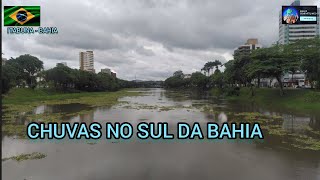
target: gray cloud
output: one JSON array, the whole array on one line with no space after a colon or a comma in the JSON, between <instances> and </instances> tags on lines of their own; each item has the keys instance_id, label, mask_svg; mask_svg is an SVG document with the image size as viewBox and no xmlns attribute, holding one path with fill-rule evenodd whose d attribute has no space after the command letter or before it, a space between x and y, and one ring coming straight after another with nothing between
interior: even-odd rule
<instances>
[{"instance_id":1,"label":"gray cloud","mask_svg":"<svg viewBox=\"0 0 320 180\"><path fill-rule=\"evenodd\" d=\"M278 14L282 5L291 4L289 0L270 1L258 0L254 1L250 0L233 1L217 0L179 0L175 1L169 0L88 0L79 1L75 0L62 1L64 0L46 1L31 0L27 2L21 1L3 2L4 5L33 5L37 4L41 5L42 17L42 26L56 26L59 30L59 35L7 35L3 30L3 50L6 56L16 56L27 53L39 56L44 62L47 68L54 66L56 62L65 61L74 68L78 67L78 52L85 50L94 50L96 63L95 67L98 71L102 68L111 68L118 73L118 77L126 79L134 79L135 75L141 79L163 79L179 69L189 73L200 69L206 61L218 59L224 62L232 58L233 49L242 44L249 38L258 38L261 44L268 46L277 40L278 32ZM315 0L303 0L304 5L320 4Z\"/></svg>"}]
</instances>

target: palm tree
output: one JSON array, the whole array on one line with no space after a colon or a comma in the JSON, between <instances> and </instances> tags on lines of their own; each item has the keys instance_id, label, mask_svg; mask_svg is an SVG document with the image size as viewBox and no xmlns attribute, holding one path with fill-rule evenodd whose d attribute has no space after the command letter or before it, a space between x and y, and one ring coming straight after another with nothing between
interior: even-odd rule
<instances>
[{"instance_id":1,"label":"palm tree","mask_svg":"<svg viewBox=\"0 0 320 180\"><path fill-rule=\"evenodd\" d=\"M207 72L209 77L210 74L210 71L213 70L214 66L215 67L217 71L220 65L221 68L223 65L219 60L214 60L216 61L211 61L207 62L201 70L202 71L204 71L206 75Z\"/></svg>"},{"instance_id":2,"label":"palm tree","mask_svg":"<svg viewBox=\"0 0 320 180\"><path fill-rule=\"evenodd\" d=\"M210 69L209 65L210 65L208 61L201 70L202 71L206 72L205 73L205 75L208 75L206 73L208 73L209 76Z\"/></svg>"},{"instance_id":3,"label":"palm tree","mask_svg":"<svg viewBox=\"0 0 320 180\"><path fill-rule=\"evenodd\" d=\"M212 62L212 66L215 66L216 68L217 71L220 65L222 68L223 64L218 60L214 60L216 61Z\"/></svg>"}]
</instances>

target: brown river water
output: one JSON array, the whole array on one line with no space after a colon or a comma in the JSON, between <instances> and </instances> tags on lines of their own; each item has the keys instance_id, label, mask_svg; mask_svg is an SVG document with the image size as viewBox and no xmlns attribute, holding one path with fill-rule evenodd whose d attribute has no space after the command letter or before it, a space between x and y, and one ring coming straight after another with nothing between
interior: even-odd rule
<instances>
[{"instance_id":1,"label":"brown river water","mask_svg":"<svg viewBox=\"0 0 320 180\"><path fill-rule=\"evenodd\" d=\"M126 141L118 141L102 139L93 144L83 141L73 141L69 140L53 141L44 140L40 142L4 135L2 141L2 157L9 157L25 153L40 152L46 154L45 158L18 162L13 160L2 161L2 179L9 180L106 180L126 179L131 180L161 180L165 179L186 180L204 179L267 180L285 180L300 179L315 180L320 179L320 152L290 149L282 149L277 142L266 145L262 143L226 141L201 141L197 140L191 141L140 141L136 140ZM168 122L171 131L175 132L176 122L186 122L190 123L197 122L203 124L210 122L222 123L228 121L228 112L260 112L267 115L278 115L284 118L282 128L299 134L301 126L308 126L320 132L320 114L297 113L275 108L264 109L254 104L237 102L228 102L222 99L212 98L204 95L167 91L163 89L140 89L147 94L143 96L131 97L124 97L118 100L128 103L120 103L114 106L94 108L90 113L68 117L68 122L99 122L103 124L107 122L129 122L133 125L143 122ZM79 104L71 104L69 105L45 105L37 107L33 112L37 114L62 112L75 113L92 108ZM214 107L219 113L207 113L192 107L207 106ZM153 107L167 107L174 107L176 108L162 111ZM22 117L16 123L28 124Z\"/></svg>"}]
</instances>

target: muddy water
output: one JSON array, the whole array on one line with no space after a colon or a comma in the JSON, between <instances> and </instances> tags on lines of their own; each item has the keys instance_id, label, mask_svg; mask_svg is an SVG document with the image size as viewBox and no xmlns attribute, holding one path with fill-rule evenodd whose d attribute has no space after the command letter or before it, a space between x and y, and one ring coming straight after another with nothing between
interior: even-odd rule
<instances>
[{"instance_id":1,"label":"muddy water","mask_svg":"<svg viewBox=\"0 0 320 180\"><path fill-rule=\"evenodd\" d=\"M155 141L151 142L131 141L121 142L102 139L98 142L92 143L66 140L57 142L47 141L36 142L22 139L12 136L4 136L2 140L2 157L8 157L25 153L40 152L47 155L44 159L28 160L19 162L11 160L2 162L2 179L7 180L54 180L58 179L69 180L82 180L135 179L139 180L150 179L179 179L183 180L206 179L241 179L245 180L252 179L320 179L320 153L293 149L281 149L279 144L275 143L266 145L247 142L234 142L224 141L216 142L204 141L174 142ZM229 103L225 101L197 94L166 91L162 89L144 89L145 95L136 97L125 97L120 99L121 103L112 107L103 107L92 109L84 105L78 104L56 106L40 106L32 112L36 114L47 113L73 113L86 110L85 114L69 116L67 120L71 122L98 122L102 124L106 122L129 122L134 125L140 122L168 122L173 133L177 122L201 123L214 122L222 123L228 121L228 112L260 112L266 114L282 115L284 119L282 127L288 131L304 133L301 127L308 126L316 130L320 129L320 117L316 114L298 114L279 109L264 109L252 104L236 103ZM204 106L214 107L217 113L209 113L201 112L200 107ZM21 119L16 123L25 124L29 123Z\"/></svg>"}]
</instances>

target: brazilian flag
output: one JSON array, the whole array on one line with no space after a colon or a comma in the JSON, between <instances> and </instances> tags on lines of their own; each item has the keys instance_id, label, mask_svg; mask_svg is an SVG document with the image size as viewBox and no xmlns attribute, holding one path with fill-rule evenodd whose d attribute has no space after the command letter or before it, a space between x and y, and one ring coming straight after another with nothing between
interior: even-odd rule
<instances>
[{"instance_id":1,"label":"brazilian flag","mask_svg":"<svg viewBox=\"0 0 320 180\"><path fill-rule=\"evenodd\" d=\"M4 26L40 26L40 6L4 6Z\"/></svg>"}]
</instances>

